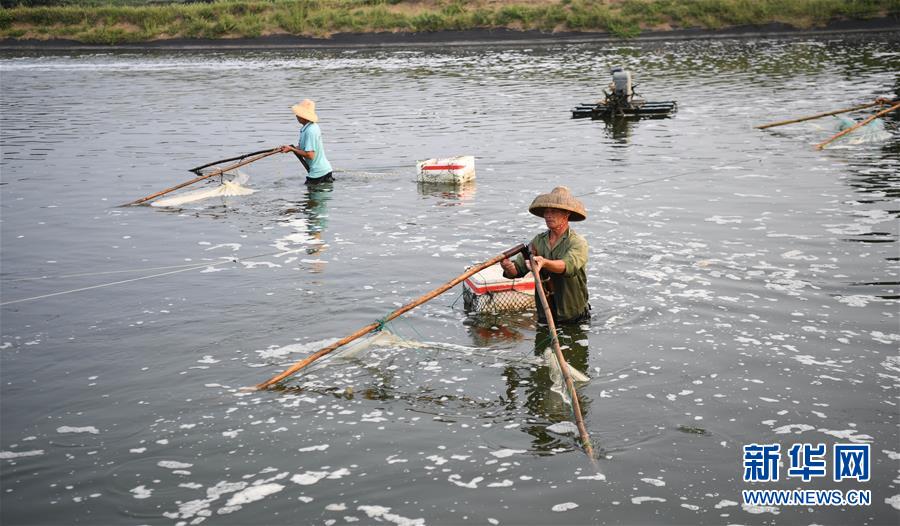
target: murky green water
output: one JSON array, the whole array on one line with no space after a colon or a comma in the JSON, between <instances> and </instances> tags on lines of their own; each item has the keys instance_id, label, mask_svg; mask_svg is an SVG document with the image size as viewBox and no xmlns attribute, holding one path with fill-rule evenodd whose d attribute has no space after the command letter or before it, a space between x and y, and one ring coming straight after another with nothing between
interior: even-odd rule
<instances>
[{"instance_id":1,"label":"murky green water","mask_svg":"<svg viewBox=\"0 0 900 526\"><path fill-rule=\"evenodd\" d=\"M3 54L0 60L2 330L0 336L0 518L4 524L370 524L895 524L900 518L898 415L898 213L900 150L896 121L888 120L889 141L813 149L835 126L824 120L762 132L753 125L899 95L900 43L894 34L847 38L485 47L223 53ZM332 361L274 392L241 393L237 388L261 382L338 337L344 336L538 232L542 222L526 212L533 197L561 183L582 197L590 218L574 226L591 244L589 276L593 321L561 335L571 362L593 378L579 390L598 460L593 466L573 438L546 429L570 418L536 355L545 339L528 314L477 318L464 313L459 287L390 324L391 331L413 344L379 346L350 360ZM190 178L187 167L296 140L297 127L288 107L304 97L316 99L329 157L337 170L332 188L308 190L296 160L279 155L246 167L254 195L199 202L179 210L114 206ZM642 96L680 104L674 118L618 124L569 119L572 106L598 98L613 64L632 69ZM871 444L871 481L789 478L787 449L797 444ZM742 489L871 490L869 506L742 506ZM414 182L417 159L460 154L476 155L477 182L461 189L421 187ZM779 482L744 483L743 445L780 444L784 453Z\"/></svg>"}]
</instances>

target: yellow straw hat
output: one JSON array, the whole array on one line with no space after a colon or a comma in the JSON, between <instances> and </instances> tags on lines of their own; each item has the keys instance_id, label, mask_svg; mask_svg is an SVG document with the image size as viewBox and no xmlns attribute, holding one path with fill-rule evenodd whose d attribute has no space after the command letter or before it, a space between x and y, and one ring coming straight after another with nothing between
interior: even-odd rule
<instances>
[{"instance_id":1,"label":"yellow straw hat","mask_svg":"<svg viewBox=\"0 0 900 526\"><path fill-rule=\"evenodd\" d=\"M568 188L564 186L555 187L549 194L542 194L535 198L529 208L529 212L539 217L543 217L544 210L548 208L552 208L570 212L569 221L582 221L586 219L587 215L583 204L573 196Z\"/></svg>"},{"instance_id":2,"label":"yellow straw hat","mask_svg":"<svg viewBox=\"0 0 900 526\"><path fill-rule=\"evenodd\" d=\"M309 99L305 99L291 107L291 109L295 115L309 121L314 123L318 121L318 117L315 111L315 103Z\"/></svg>"}]
</instances>

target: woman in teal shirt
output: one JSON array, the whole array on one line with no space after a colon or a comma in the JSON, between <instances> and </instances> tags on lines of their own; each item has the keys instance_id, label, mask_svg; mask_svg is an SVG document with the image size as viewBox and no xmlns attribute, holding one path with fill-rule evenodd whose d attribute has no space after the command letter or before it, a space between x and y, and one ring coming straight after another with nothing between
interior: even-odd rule
<instances>
[{"instance_id":1,"label":"woman in teal shirt","mask_svg":"<svg viewBox=\"0 0 900 526\"><path fill-rule=\"evenodd\" d=\"M317 123L318 117L315 111L315 103L309 99L305 99L299 103L294 105L291 109L302 126L297 146L285 145L281 148L282 153L293 152L298 158L307 170L306 184L315 184L333 181L332 167L326 156L321 131Z\"/></svg>"}]
</instances>

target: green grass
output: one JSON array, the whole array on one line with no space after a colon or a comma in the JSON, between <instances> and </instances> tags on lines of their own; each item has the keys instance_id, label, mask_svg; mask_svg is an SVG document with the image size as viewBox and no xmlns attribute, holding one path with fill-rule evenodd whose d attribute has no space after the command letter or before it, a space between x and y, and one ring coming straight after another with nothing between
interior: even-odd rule
<instances>
[{"instance_id":1,"label":"green grass","mask_svg":"<svg viewBox=\"0 0 900 526\"><path fill-rule=\"evenodd\" d=\"M159 38L185 37L204 38L253 37L269 34L289 34L302 36L325 37L335 33L385 31L424 32L483 28L553 31L603 31L624 38L630 38L658 27L713 29L778 22L801 28L820 26L837 19L900 18L900 0L625 0L609 3L584 0L547 0L543 3L518 4L513 0L501 4L452 0L433 0L427 3L412 3L401 0L219 0L208 3L169 2L158 0L0 0L0 38L67 38L89 43L112 44L148 41Z\"/></svg>"}]
</instances>

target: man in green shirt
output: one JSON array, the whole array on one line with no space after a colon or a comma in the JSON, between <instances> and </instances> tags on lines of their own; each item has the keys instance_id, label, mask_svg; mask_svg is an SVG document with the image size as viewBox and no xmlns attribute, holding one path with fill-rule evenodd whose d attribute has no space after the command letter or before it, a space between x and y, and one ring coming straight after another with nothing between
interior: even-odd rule
<instances>
[{"instance_id":1,"label":"man in green shirt","mask_svg":"<svg viewBox=\"0 0 900 526\"><path fill-rule=\"evenodd\" d=\"M536 235L529 246L539 272L550 306L550 310L556 324L581 323L590 320L590 310L586 280L586 267L588 256L588 245L585 239L570 228L569 223L586 219L586 212L583 204L573 196L567 187L561 186L553 189L551 193L539 195L529 207L529 212L544 219L548 230ZM506 259L501 262L505 278L521 278L531 270L530 265L520 254L511 259ZM538 299L537 312L539 323L546 323L543 307Z\"/></svg>"}]
</instances>

